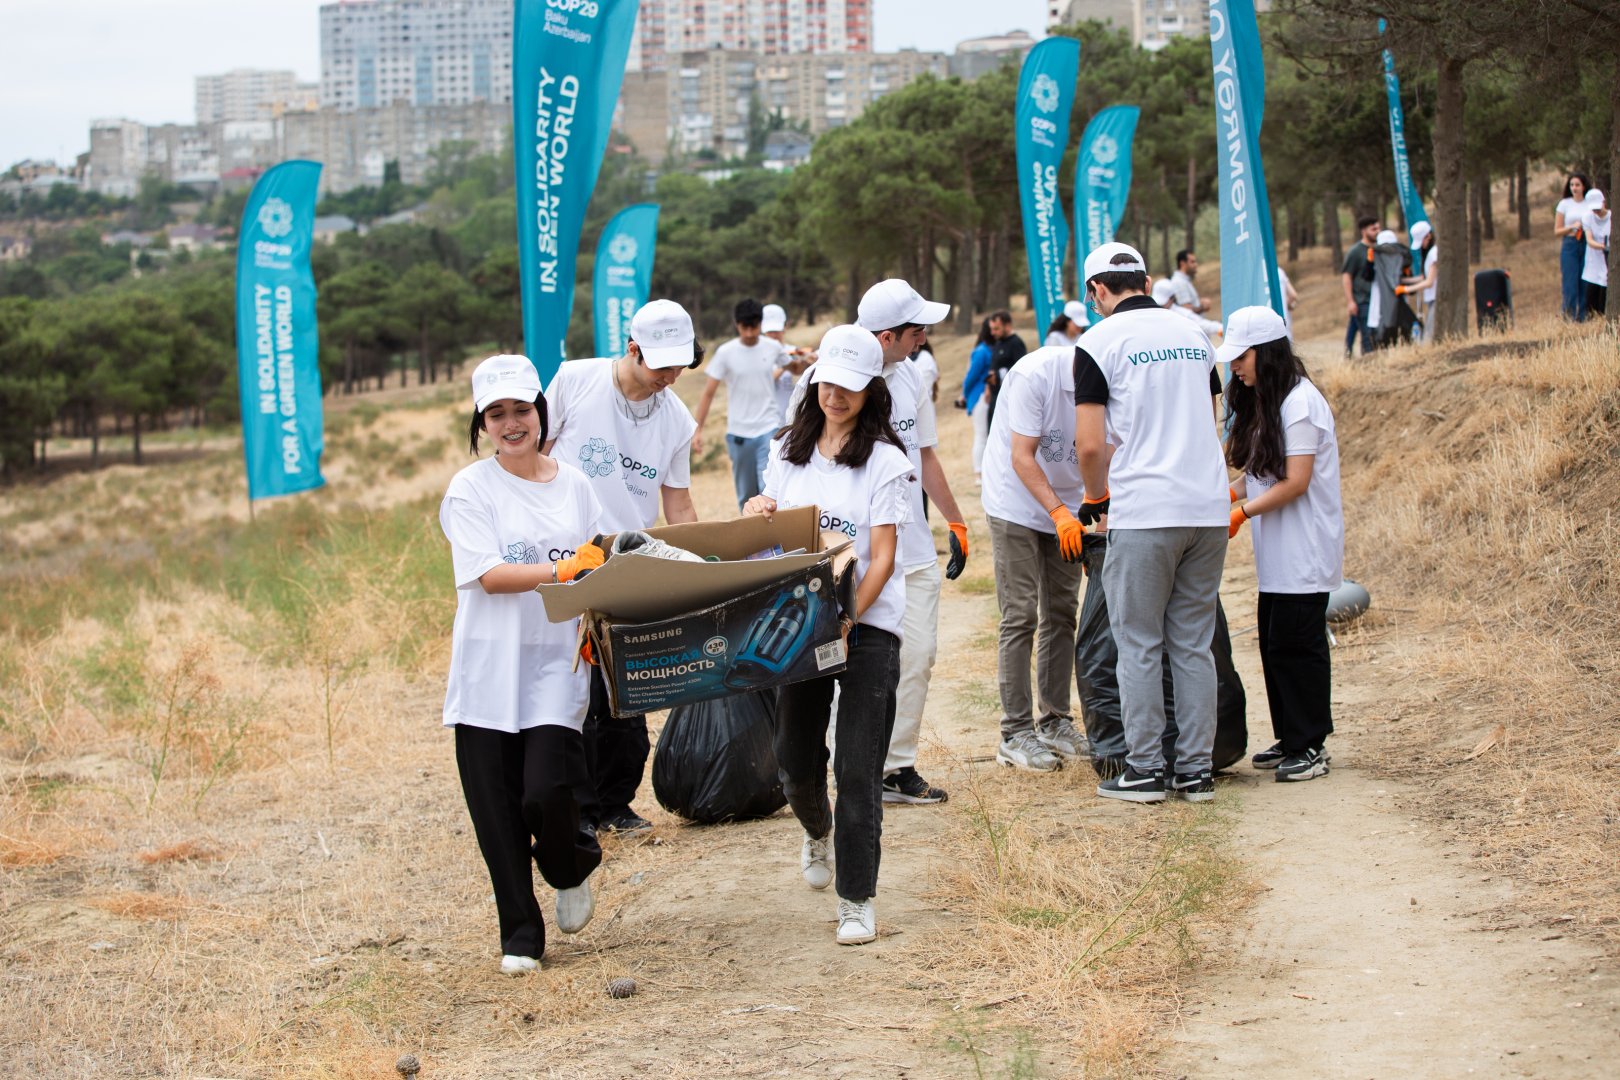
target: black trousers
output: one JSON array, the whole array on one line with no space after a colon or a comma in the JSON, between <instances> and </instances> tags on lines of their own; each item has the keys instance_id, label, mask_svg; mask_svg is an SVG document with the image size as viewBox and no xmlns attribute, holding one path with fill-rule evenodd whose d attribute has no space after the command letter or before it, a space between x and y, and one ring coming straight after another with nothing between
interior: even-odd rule
<instances>
[{"instance_id":1,"label":"black trousers","mask_svg":"<svg viewBox=\"0 0 1620 1080\"><path fill-rule=\"evenodd\" d=\"M600 667L592 666L589 705L583 727L584 749L590 785L589 796L583 805L586 819L594 825L628 813L643 777L650 750L650 743L645 715L618 718L613 716L608 692Z\"/></svg>"},{"instance_id":2,"label":"black trousers","mask_svg":"<svg viewBox=\"0 0 1620 1080\"><path fill-rule=\"evenodd\" d=\"M544 952L545 930L533 883L532 866L538 865L542 878L555 890L576 887L602 862L594 832L581 821L580 800L589 794L581 734L557 725L543 725L514 734L458 724L455 729L457 764L474 831L492 881L504 954L540 958Z\"/></svg>"},{"instance_id":3,"label":"black trousers","mask_svg":"<svg viewBox=\"0 0 1620 1080\"><path fill-rule=\"evenodd\" d=\"M833 830L837 894L846 900L865 901L876 894L881 845L883 768L894 724L899 667L900 638L886 631L859 623L850 633L848 664L844 672L781 687L778 696L775 748L783 790L797 819L811 836L820 838ZM835 811L828 798L826 734L835 681L840 688L833 767L839 793Z\"/></svg>"},{"instance_id":4,"label":"black trousers","mask_svg":"<svg viewBox=\"0 0 1620 1080\"><path fill-rule=\"evenodd\" d=\"M1585 291L1587 309L1589 314L1594 314L1600 317L1606 316L1606 299L1607 287L1583 281L1582 285Z\"/></svg>"},{"instance_id":5,"label":"black trousers","mask_svg":"<svg viewBox=\"0 0 1620 1080\"><path fill-rule=\"evenodd\" d=\"M1274 734L1286 753L1321 747L1333 728L1331 709L1331 665L1326 625L1328 593L1288 594L1260 592L1258 603L1258 641Z\"/></svg>"}]
</instances>

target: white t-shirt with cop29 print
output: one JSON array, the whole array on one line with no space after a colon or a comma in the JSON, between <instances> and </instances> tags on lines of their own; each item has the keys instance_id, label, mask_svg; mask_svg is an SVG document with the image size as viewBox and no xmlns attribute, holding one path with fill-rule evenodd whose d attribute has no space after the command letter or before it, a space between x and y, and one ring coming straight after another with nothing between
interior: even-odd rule
<instances>
[{"instance_id":1,"label":"white t-shirt with cop29 print","mask_svg":"<svg viewBox=\"0 0 1620 1080\"><path fill-rule=\"evenodd\" d=\"M545 393L553 457L578 469L586 476L602 506L604 531L652 528L661 511L661 487L690 488L690 443L697 423L683 402L668 387L643 402L626 403L614 383L611 358L593 358L563 362Z\"/></svg>"},{"instance_id":2,"label":"white t-shirt with cop29 print","mask_svg":"<svg viewBox=\"0 0 1620 1080\"><path fill-rule=\"evenodd\" d=\"M573 556L577 545L601 531L601 508L584 475L560 461L554 479L543 484L513 476L492 457L467 466L453 478L441 503L440 524L451 546L457 602L443 719L445 726L461 724L511 733L546 724L581 730L589 696L588 668L573 671L578 622L550 623L537 593L487 594L478 579L499 564L539 564Z\"/></svg>"},{"instance_id":3,"label":"white t-shirt with cop29 print","mask_svg":"<svg viewBox=\"0 0 1620 1080\"><path fill-rule=\"evenodd\" d=\"M1084 494L1075 443L1075 414L1073 373L1074 347L1070 346L1046 346L1024 356L1004 376L984 458L981 500L986 514L1050 536L1057 531L1047 511L1018 477L1012 463L1012 436L1016 434L1039 439L1035 459L1056 494L1071 511L1077 510Z\"/></svg>"},{"instance_id":4,"label":"white t-shirt with cop29 print","mask_svg":"<svg viewBox=\"0 0 1620 1080\"><path fill-rule=\"evenodd\" d=\"M866 464L857 469L839 465L814 450L809 464L796 466L783 459L784 439L773 439L764 480L764 494L775 501L780 510L813 505L821 511L820 528L825 532L841 533L854 541L859 577L863 581L871 562L870 529L878 525L895 525L897 530L896 564L877 599L858 620L901 637L905 606L905 576L898 550L898 539L911 515L912 489L920 482L906 454L889 443L877 442Z\"/></svg>"}]
</instances>

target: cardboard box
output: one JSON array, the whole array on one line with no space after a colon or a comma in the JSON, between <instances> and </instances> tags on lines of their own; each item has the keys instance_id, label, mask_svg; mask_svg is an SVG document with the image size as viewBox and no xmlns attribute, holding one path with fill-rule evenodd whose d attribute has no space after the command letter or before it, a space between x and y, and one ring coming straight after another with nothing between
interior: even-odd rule
<instances>
[{"instance_id":1,"label":"cardboard box","mask_svg":"<svg viewBox=\"0 0 1620 1080\"><path fill-rule=\"evenodd\" d=\"M847 539L828 547L819 528L819 509L808 507L778 512L771 521L756 515L727 522L699 522L648 530L669 544L722 561L696 563L629 554L611 557L602 567L572 584L542 586L539 591L552 622L581 617L606 677L613 712L621 717L804 680L843 670L845 659L839 625L840 613L854 605L854 552ZM758 559L748 557L775 547L804 554Z\"/></svg>"}]
</instances>

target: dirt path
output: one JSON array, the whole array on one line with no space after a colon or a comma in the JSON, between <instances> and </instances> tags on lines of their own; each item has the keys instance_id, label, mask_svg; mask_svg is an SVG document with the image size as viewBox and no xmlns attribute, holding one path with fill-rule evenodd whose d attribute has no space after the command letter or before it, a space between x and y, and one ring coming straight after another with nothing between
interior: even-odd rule
<instances>
[{"instance_id":1,"label":"dirt path","mask_svg":"<svg viewBox=\"0 0 1620 1080\"><path fill-rule=\"evenodd\" d=\"M1242 765L1220 790L1236 821L1236 840L1265 889L1234 933L1228 959L1188 986L1184 1026L1162 1062L1166 1077L1235 1077L1261 1074L1356 1078L1405 1075L1576 1078L1613 1076L1620 1049L1620 977L1595 948L1563 936L1558 925L1532 925L1514 911L1514 883L1471 869L1468 853L1454 849L1406 808L1411 788L1372 775L1358 766L1358 749L1368 730L1359 718L1388 709L1378 654L1407 647L1396 630L1372 652L1362 646L1336 650L1334 767L1330 777L1287 786ZM1247 544L1235 545L1222 589L1234 629L1237 662L1248 692L1251 749L1273 742L1252 624L1255 581Z\"/></svg>"}]
</instances>

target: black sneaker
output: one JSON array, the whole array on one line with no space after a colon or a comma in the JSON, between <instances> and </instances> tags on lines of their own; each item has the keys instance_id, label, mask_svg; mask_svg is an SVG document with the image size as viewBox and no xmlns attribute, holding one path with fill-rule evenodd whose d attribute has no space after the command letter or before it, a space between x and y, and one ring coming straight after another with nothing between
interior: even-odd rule
<instances>
[{"instance_id":1,"label":"black sneaker","mask_svg":"<svg viewBox=\"0 0 1620 1080\"><path fill-rule=\"evenodd\" d=\"M631 810L627 809L618 813L607 816L597 826L598 831L608 831L623 836L638 834L650 831L653 827L651 823Z\"/></svg>"},{"instance_id":2,"label":"black sneaker","mask_svg":"<svg viewBox=\"0 0 1620 1080\"><path fill-rule=\"evenodd\" d=\"M1289 755L1276 766L1275 780L1279 782L1305 781L1327 775L1330 770L1327 756L1321 748L1309 748L1304 751Z\"/></svg>"},{"instance_id":3,"label":"black sneaker","mask_svg":"<svg viewBox=\"0 0 1620 1080\"><path fill-rule=\"evenodd\" d=\"M1268 749L1254 755L1251 760L1252 766L1256 769L1267 770L1276 769L1281 762L1288 756L1284 750L1282 744L1278 742Z\"/></svg>"},{"instance_id":4,"label":"black sneaker","mask_svg":"<svg viewBox=\"0 0 1620 1080\"><path fill-rule=\"evenodd\" d=\"M882 801L886 803L925 804L938 804L948 801L948 794L942 789L931 786L913 767L905 767L885 776L882 785Z\"/></svg>"},{"instance_id":5,"label":"black sneaker","mask_svg":"<svg viewBox=\"0 0 1620 1080\"><path fill-rule=\"evenodd\" d=\"M1098 785L1097 794L1102 797L1141 803L1155 803L1165 801L1166 797L1163 771L1140 773L1128 764L1122 773Z\"/></svg>"},{"instance_id":6,"label":"black sneaker","mask_svg":"<svg viewBox=\"0 0 1620 1080\"><path fill-rule=\"evenodd\" d=\"M1121 756L1105 756L1091 759L1093 768L1100 780L1107 780L1119 776L1126 767L1125 757Z\"/></svg>"},{"instance_id":7,"label":"black sneaker","mask_svg":"<svg viewBox=\"0 0 1620 1080\"><path fill-rule=\"evenodd\" d=\"M1212 771L1206 770L1201 772L1188 774L1176 773L1169 781L1169 793L1173 796L1179 797L1189 802L1213 802L1215 791Z\"/></svg>"}]
</instances>

